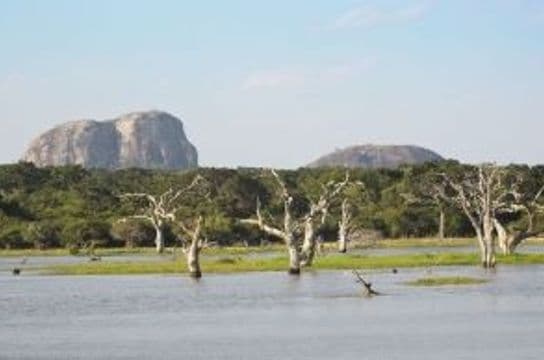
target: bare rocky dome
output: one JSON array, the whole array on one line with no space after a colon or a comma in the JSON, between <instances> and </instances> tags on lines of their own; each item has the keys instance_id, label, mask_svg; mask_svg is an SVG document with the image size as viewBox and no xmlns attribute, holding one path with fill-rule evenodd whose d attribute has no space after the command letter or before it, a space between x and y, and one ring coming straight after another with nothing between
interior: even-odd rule
<instances>
[{"instance_id":1,"label":"bare rocky dome","mask_svg":"<svg viewBox=\"0 0 544 360\"><path fill-rule=\"evenodd\" d=\"M69 122L56 127L41 135L32 142L23 156L22 161L32 162L37 166L81 165L87 168L94 168L117 169L134 167L152 169L184 169L198 167L198 157L196 148L190 143L185 134L181 120L167 113L158 111L130 113L108 121L82 120Z\"/></svg>"},{"instance_id":2,"label":"bare rocky dome","mask_svg":"<svg viewBox=\"0 0 544 360\"><path fill-rule=\"evenodd\" d=\"M440 155L430 150L421 147L410 145L374 145L368 144L348 147L326 155L309 164L308 167L347 167L378 168L395 168L404 164L419 164L427 162L436 162L445 160Z\"/></svg>"}]
</instances>

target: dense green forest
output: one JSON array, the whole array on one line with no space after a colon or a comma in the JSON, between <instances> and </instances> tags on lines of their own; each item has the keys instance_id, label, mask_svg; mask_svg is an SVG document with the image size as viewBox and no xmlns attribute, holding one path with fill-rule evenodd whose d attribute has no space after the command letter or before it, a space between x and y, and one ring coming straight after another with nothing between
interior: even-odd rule
<instances>
[{"instance_id":1,"label":"dense green forest","mask_svg":"<svg viewBox=\"0 0 544 360\"><path fill-rule=\"evenodd\" d=\"M261 169L243 168L233 169L204 168L181 172L154 171L135 169L114 171L88 170L75 166L38 168L28 162L0 166L0 247L15 248L85 247L91 241L101 246L153 246L154 228L145 221L119 221L127 216L138 213L141 203L123 200L119 195L130 192L143 192L158 195L168 190L187 186L198 173L209 182L208 196L190 196L183 199L179 212L188 218L201 213L205 218L204 230L207 238L221 245L230 245L243 242L252 245L258 245L264 236L258 229L242 225L238 220L254 216L256 199L260 199L266 216L272 221L280 221L282 207L277 198L274 183ZM350 178L364 184L364 190L352 189L341 195L353 204L355 228L373 230L389 238L434 236L438 233L441 207L444 214L446 236L473 236L473 231L466 217L451 204L437 204L429 194L430 178L437 173L456 174L470 167L454 162L417 166L407 166L394 170L382 169L378 170L350 169ZM345 175L346 170L341 168L315 169L281 170L281 175L295 196L295 209L303 213L311 200L318 197L323 184L333 180L340 181ZM523 175L525 187L536 188L544 183L544 167L509 166L509 172ZM337 226L342 198L337 198L321 231L326 242L336 240ZM166 224L166 246L174 246L180 231L172 224ZM522 214L508 215L507 223L512 226L525 221Z\"/></svg>"}]
</instances>

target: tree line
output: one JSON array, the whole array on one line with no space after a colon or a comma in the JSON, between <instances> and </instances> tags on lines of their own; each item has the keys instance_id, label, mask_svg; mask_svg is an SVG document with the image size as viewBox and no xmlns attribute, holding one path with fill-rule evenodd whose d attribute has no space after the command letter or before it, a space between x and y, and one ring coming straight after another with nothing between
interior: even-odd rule
<instances>
[{"instance_id":1,"label":"tree line","mask_svg":"<svg viewBox=\"0 0 544 360\"><path fill-rule=\"evenodd\" d=\"M156 246L159 253L166 246L181 246L194 257L202 247L212 243L220 246L236 244L259 245L264 238L285 243L291 258L290 271L296 273L302 267L311 265L317 244L322 241L338 241L339 251L345 251L350 239L361 229L372 229L386 237L477 236L484 266L494 266L495 244L505 253L512 252L524 239L540 233L540 204L544 179L544 166L513 165L504 167L489 165L474 166L449 161L416 166L404 166L398 169L351 169L335 168L284 170L203 168L182 172L133 169L115 171L87 170L77 166L38 168L28 162L0 166L0 246L7 248L37 248L68 247L74 251L91 246Z\"/></svg>"}]
</instances>

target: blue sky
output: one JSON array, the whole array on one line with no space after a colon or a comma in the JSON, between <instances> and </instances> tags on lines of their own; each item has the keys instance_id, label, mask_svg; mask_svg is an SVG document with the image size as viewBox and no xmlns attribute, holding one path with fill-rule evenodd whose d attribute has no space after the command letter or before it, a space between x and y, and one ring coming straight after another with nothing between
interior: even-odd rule
<instances>
[{"instance_id":1,"label":"blue sky","mask_svg":"<svg viewBox=\"0 0 544 360\"><path fill-rule=\"evenodd\" d=\"M333 149L361 143L416 144L429 147L445 156L472 163L481 161L543 163L544 145L544 0L426 0L386 1L343 0L207 1L47 1L1 0L0 5L0 163L16 161L34 136L58 123L81 118L108 119L127 112L159 108L183 118L188 135L198 148L202 166L257 166L298 167Z\"/></svg>"}]
</instances>

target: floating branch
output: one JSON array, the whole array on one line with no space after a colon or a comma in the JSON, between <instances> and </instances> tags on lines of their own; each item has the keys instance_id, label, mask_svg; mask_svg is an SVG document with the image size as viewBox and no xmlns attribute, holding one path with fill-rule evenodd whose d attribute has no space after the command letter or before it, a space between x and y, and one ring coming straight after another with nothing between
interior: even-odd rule
<instances>
[{"instance_id":1,"label":"floating branch","mask_svg":"<svg viewBox=\"0 0 544 360\"><path fill-rule=\"evenodd\" d=\"M360 273L356 270L352 270L353 274L355 275L357 279L356 282L360 284L363 288L363 293L365 297L369 297L374 296L381 295L380 293L372 289L372 283L369 282L364 279L361 273Z\"/></svg>"}]
</instances>

